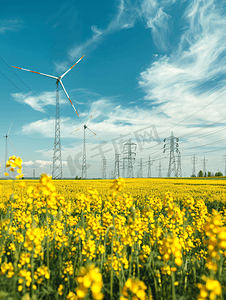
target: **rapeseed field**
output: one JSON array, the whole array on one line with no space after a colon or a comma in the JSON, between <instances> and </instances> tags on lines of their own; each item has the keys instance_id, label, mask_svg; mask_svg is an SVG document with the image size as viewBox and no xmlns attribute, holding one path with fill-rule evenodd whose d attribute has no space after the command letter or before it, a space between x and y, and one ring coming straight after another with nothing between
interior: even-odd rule
<instances>
[{"instance_id":1,"label":"rapeseed field","mask_svg":"<svg viewBox=\"0 0 226 300\"><path fill-rule=\"evenodd\" d=\"M226 225L225 180L169 179L139 179L89 180L53 181L50 176L43 174L38 181L22 181L22 160L14 156L9 158L7 165L13 171L18 173L17 180L0 181L0 214L0 299L63 299L86 299L137 300L155 299L159 300L194 299L205 300L226 299Z\"/></svg>"}]
</instances>

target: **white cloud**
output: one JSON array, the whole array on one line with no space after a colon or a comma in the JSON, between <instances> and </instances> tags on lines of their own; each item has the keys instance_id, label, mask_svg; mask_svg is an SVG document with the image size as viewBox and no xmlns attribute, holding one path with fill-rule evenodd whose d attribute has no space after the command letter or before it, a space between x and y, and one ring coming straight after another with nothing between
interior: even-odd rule
<instances>
[{"instance_id":1,"label":"white cloud","mask_svg":"<svg viewBox=\"0 0 226 300\"><path fill-rule=\"evenodd\" d=\"M10 95L14 98L15 102L16 101L20 103L27 104L33 109L37 111L43 112L47 112L46 107L49 105L55 106L56 104L56 92L44 92L37 96L34 95L34 96L30 93L26 94L18 93L14 93ZM61 91L59 92L60 104L63 105L70 103L64 99L66 98L66 97L63 91Z\"/></svg>"},{"instance_id":2,"label":"white cloud","mask_svg":"<svg viewBox=\"0 0 226 300\"><path fill-rule=\"evenodd\" d=\"M19 31L22 27L22 21L16 19L14 20L0 20L0 34L3 34L7 32L8 31Z\"/></svg>"},{"instance_id":3,"label":"white cloud","mask_svg":"<svg viewBox=\"0 0 226 300\"><path fill-rule=\"evenodd\" d=\"M26 161L28 162L24 161L23 162L23 166L30 166L34 164L34 162L32 161Z\"/></svg>"},{"instance_id":4,"label":"white cloud","mask_svg":"<svg viewBox=\"0 0 226 300\"><path fill-rule=\"evenodd\" d=\"M168 22L171 16L164 11L165 8L168 7L176 2L176 0L144 0L140 1L134 0L118 0L117 11L112 17L109 23L105 28L101 29L94 25L91 26L92 35L84 42L80 44L75 44L69 51L69 55L71 60L77 59L77 58L94 50L103 39L104 38L113 33L125 29L129 29L134 27L137 21L142 19L146 22L147 27L152 29L153 38L156 45L160 48L166 49L167 44L166 40L168 34L170 30ZM57 70L63 71L69 66L67 62L55 63Z\"/></svg>"},{"instance_id":5,"label":"white cloud","mask_svg":"<svg viewBox=\"0 0 226 300\"><path fill-rule=\"evenodd\" d=\"M225 18L215 7L212 1L201 1L195 0L188 8L183 16L188 22L189 27L183 34L177 51L168 56L158 57L154 63L141 74L139 83L146 93L145 100L160 104L159 110L164 108L161 104L167 104L166 108L163 112L169 118L168 122L173 124L200 109L223 93L226 79L224 75L226 70L225 64L226 44ZM199 124L216 120L224 115L226 111L223 107L221 108L223 98L213 105L201 111L188 121ZM215 82L216 77L220 77L219 81ZM183 91L183 93L175 102L175 100ZM169 107L169 103L172 103Z\"/></svg>"},{"instance_id":6,"label":"white cloud","mask_svg":"<svg viewBox=\"0 0 226 300\"><path fill-rule=\"evenodd\" d=\"M153 40L156 46L161 49L166 50L168 45L168 34L170 33L169 22L170 18L171 20L171 16L164 11L165 8L173 4L176 1L170 1L148 0L144 0L141 5L140 12L140 16L145 20L147 28L151 28L152 30Z\"/></svg>"},{"instance_id":7,"label":"white cloud","mask_svg":"<svg viewBox=\"0 0 226 300\"><path fill-rule=\"evenodd\" d=\"M91 29L96 36L97 34L97 36L102 34L102 31L101 30L96 27L98 26L93 25L95 26L91 26Z\"/></svg>"},{"instance_id":8,"label":"white cloud","mask_svg":"<svg viewBox=\"0 0 226 300\"><path fill-rule=\"evenodd\" d=\"M100 42L102 38L114 32L119 30L132 28L138 16L137 6L131 1L127 0L120 0L117 9L117 13L113 17L105 29L100 29L95 25L91 26L92 36L88 40L81 44L74 45L69 52L70 58L72 60L82 55L95 49Z\"/></svg>"},{"instance_id":9,"label":"white cloud","mask_svg":"<svg viewBox=\"0 0 226 300\"><path fill-rule=\"evenodd\" d=\"M35 162L38 167L42 168L46 168L51 166L52 165L52 161L39 160L35 160L37 161Z\"/></svg>"},{"instance_id":10,"label":"white cloud","mask_svg":"<svg viewBox=\"0 0 226 300\"><path fill-rule=\"evenodd\" d=\"M48 120L46 119L42 119L44 120L39 120L23 126L22 128L22 132L25 134L36 134L38 133L46 137L52 137L54 136L54 132L55 120L53 119Z\"/></svg>"}]
</instances>

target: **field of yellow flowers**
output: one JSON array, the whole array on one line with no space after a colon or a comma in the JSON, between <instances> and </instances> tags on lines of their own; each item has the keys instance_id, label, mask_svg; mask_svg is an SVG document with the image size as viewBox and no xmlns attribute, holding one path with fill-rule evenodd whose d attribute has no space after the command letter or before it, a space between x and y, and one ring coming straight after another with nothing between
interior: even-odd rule
<instances>
[{"instance_id":1,"label":"field of yellow flowers","mask_svg":"<svg viewBox=\"0 0 226 300\"><path fill-rule=\"evenodd\" d=\"M0 299L14 300L65 299L71 300L80 299L139 300L154 299L159 300L194 299L205 300L226 299L226 233L225 180L171 179L143 179L89 180L54 181L48 176L43 174L37 181L19 179L22 175L22 160L11 156L6 166L18 173L18 180L8 180L0 181Z\"/></svg>"}]
</instances>

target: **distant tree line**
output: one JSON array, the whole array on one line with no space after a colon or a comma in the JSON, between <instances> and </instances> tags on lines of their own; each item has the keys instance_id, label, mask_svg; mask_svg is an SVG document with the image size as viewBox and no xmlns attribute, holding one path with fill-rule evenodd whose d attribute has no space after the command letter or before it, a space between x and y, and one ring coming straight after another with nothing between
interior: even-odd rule
<instances>
[{"instance_id":1,"label":"distant tree line","mask_svg":"<svg viewBox=\"0 0 226 300\"><path fill-rule=\"evenodd\" d=\"M195 175L191 175L191 177L217 177L223 176L223 173L221 172L216 172L214 175L214 172L212 172L208 171L207 173L205 172L204 174L202 170L200 170L197 176Z\"/></svg>"}]
</instances>

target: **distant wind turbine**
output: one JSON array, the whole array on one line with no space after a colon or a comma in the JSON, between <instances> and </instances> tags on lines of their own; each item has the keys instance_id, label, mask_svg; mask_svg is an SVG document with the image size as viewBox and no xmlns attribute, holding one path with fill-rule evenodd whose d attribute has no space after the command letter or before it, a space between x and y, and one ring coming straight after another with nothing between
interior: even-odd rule
<instances>
[{"instance_id":1,"label":"distant wind turbine","mask_svg":"<svg viewBox=\"0 0 226 300\"><path fill-rule=\"evenodd\" d=\"M83 125L84 130L83 147L83 154L82 171L82 179L86 179L87 177L86 159L86 145L85 134L85 130L87 129L93 133L93 134L97 136L96 133L93 132L88 126L88 124L93 116L95 112L95 109L93 113L91 116L88 121L85 125ZM72 132L71 133L71 134L81 129L82 128L80 128L76 130ZM101 139L100 137L97 138Z\"/></svg>"},{"instance_id":2,"label":"distant wind turbine","mask_svg":"<svg viewBox=\"0 0 226 300\"><path fill-rule=\"evenodd\" d=\"M12 120L12 122L9 129L8 133L4 136L2 136L6 138L5 151L5 174L6 172L6 164L8 160L9 156L8 158L8 151L7 140L9 140L9 141L15 152L16 152L16 151L9 137L9 135L13 122Z\"/></svg>"}]
</instances>

